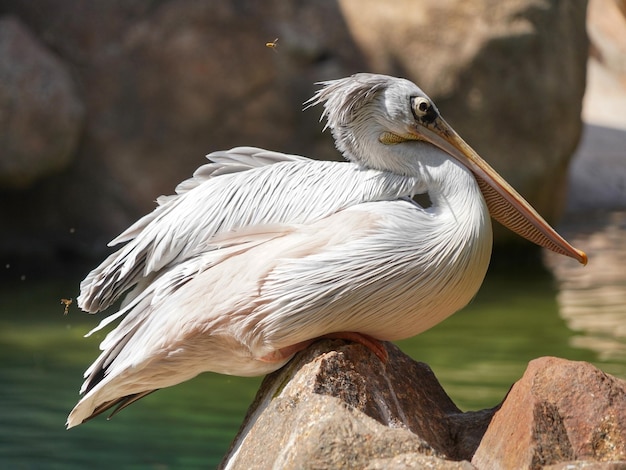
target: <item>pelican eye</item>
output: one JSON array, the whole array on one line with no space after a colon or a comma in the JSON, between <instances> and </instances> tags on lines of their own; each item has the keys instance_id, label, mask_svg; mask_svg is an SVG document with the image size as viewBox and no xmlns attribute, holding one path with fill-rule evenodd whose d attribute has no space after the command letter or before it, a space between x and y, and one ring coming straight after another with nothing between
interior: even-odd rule
<instances>
[{"instance_id":1,"label":"pelican eye","mask_svg":"<svg viewBox=\"0 0 626 470\"><path fill-rule=\"evenodd\" d=\"M430 100L424 97L411 97L411 106L412 112L416 120L417 120L429 123L433 121L437 117L437 112Z\"/></svg>"}]
</instances>

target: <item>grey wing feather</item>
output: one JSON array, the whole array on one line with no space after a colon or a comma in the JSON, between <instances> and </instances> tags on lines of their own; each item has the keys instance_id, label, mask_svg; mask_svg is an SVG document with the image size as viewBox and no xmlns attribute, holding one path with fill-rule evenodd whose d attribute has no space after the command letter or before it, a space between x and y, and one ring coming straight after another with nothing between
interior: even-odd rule
<instances>
[{"instance_id":1,"label":"grey wing feather","mask_svg":"<svg viewBox=\"0 0 626 470\"><path fill-rule=\"evenodd\" d=\"M212 152L205 157L212 162L201 166L194 171L192 177L179 183L174 190L176 194L159 196L156 201L159 207L172 202L181 195L191 190L210 179L222 175L245 171L256 168L281 162L310 161L310 159L302 156L271 151L255 147L244 146L233 148L229 150ZM132 240L147 225L159 215L158 206L153 212L141 218L109 243L108 246L114 246Z\"/></svg>"},{"instance_id":2,"label":"grey wing feather","mask_svg":"<svg viewBox=\"0 0 626 470\"><path fill-rule=\"evenodd\" d=\"M193 177L180 183L176 188L177 196L192 189L210 178L218 176L252 169L281 162L304 161L308 161L308 158L297 155L287 154L276 152L254 147L237 147L226 151L218 151L210 153L206 156L212 163L207 164L200 167L194 172Z\"/></svg>"},{"instance_id":3,"label":"grey wing feather","mask_svg":"<svg viewBox=\"0 0 626 470\"><path fill-rule=\"evenodd\" d=\"M227 151L219 151L208 154L206 157L215 162L225 165L231 165L240 164L248 169L272 164L280 162L293 161L309 161L310 159L302 156L277 152L254 147L237 147Z\"/></svg>"},{"instance_id":4,"label":"grey wing feather","mask_svg":"<svg viewBox=\"0 0 626 470\"><path fill-rule=\"evenodd\" d=\"M111 246L134 241L139 237L150 231L149 226L158 224L181 204L186 194L211 180L219 176L229 175L283 162L299 162L304 163L313 161L305 157L270 151L254 147L237 147L230 150L210 153L207 158L213 162L198 168L191 178L179 184L174 195L162 196L157 199L158 205L154 211L141 218L108 244ZM100 266L92 271L81 284L81 296L77 299L80 307L87 311L92 312L106 309L110 305L125 291L134 285L141 276L148 274L145 269L150 257L147 249L137 249L137 244L130 243L119 251L110 255ZM157 233L157 240L152 244L157 246L153 251L152 258L161 258L157 251L165 251L167 243L159 243L158 236L162 239L165 235ZM216 203L220 202L216 196ZM211 235L210 230L206 236Z\"/></svg>"},{"instance_id":5,"label":"grey wing feather","mask_svg":"<svg viewBox=\"0 0 626 470\"><path fill-rule=\"evenodd\" d=\"M343 208L369 200L393 199L413 193L416 183L414 179L363 168L347 163L314 161L306 158L242 146L227 152L218 152L209 156L216 161L198 173L196 181L185 186L183 191L165 202L126 231L114 242L127 241L126 245L110 256L81 282L81 294L78 299L79 306L89 312L104 310L122 294L143 278L159 271L169 263L178 263L200 253L217 249L221 245L212 241L217 234L221 240L224 235L248 227L276 224L302 224L321 219Z\"/></svg>"}]
</instances>

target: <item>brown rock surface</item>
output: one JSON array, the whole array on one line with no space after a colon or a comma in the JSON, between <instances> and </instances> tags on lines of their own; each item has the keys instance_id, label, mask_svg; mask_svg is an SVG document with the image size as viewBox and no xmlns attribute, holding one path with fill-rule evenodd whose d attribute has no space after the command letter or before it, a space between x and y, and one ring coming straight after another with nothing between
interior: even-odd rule
<instances>
[{"instance_id":1,"label":"brown rock surface","mask_svg":"<svg viewBox=\"0 0 626 470\"><path fill-rule=\"evenodd\" d=\"M431 468L471 468L469 461L494 410L463 414L448 397L427 365L414 362L393 345L388 344L389 362L385 365L364 346L328 340L316 343L298 356L284 368L267 376L223 465L227 469L268 468L294 469L299 468L321 469L379 467L385 462L401 467L402 459L425 461L438 465ZM463 465L446 460L466 461Z\"/></svg>"},{"instance_id":2,"label":"brown rock surface","mask_svg":"<svg viewBox=\"0 0 626 470\"><path fill-rule=\"evenodd\" d=\"M115 2L103 1L77 2L8 0L3 3L0 13L17 15L45 45L71 66L89 112L74 163L60 178L47 179L31 191L5 195L0 201L0 218L14 220L0 239L0 253L45 253L98 253L94 251L152 206L157 195L171 193L175 185L202 163L204 153L240 145L253 145L322 158L339 158L328 135L320 135L319 110L301 112L301 103L313 94L316 81L367 71L405 76L417 82L437 101L445 117L550 220L559 212L562 180L570 153L578 141L580 126L580 102L584 85L586 38L584 26L585 2L467 0L384 3L340 1L286 3L278 0L197 2L188 0ZM274 51L264 45L278 36L280 45Z\"/></svg>"},{"instance_id":3,"label":"brown rock surface","mask_svg":"<svg viewBox=\"0 0 626 470\"><path fill-rule=\"evenodd\" d=\"M585 66L587 58L587 38L584 32L587 1L565 2L534 0L473 0L420 2L418 9L411 0L403 0L387 3L374 0L343 0L341 4L356 41L374 69L411 77L436 101L444 116L452 126L549 220L557 219L565 202L565 183L567 164L577 145L581 131L580 111L585 85ZM503 239L515 236L496 225L496 235Z\"/></svg>"},{"instance_id":4,"label":"brown rock surface","mask_svg":"<svg viewBox=\"0 0 626 470\"><path fill-rule=\"evenodd\" d=\"M590 42L590 56L587 67L587 85L583 103L583 113L584 127L581 143L574 156L570 169L567 211L572 213L573 219L580 218L581 211L598 210L622 210L626 208L626 112L626 20L625 2L617 0L590 0L588 10L588 21L587 25Z\"/></svg>"},{"instance_id":5,"label":"brown rock surface","mask_svg":"<svg viewBox=\"0 0 626 470\"><path fill-rule=\"evenodd\" d=\"M609 470L622 468L626 463L626 383L601 372L590 364L554 358L543 358L532 361L522 379L515 384L499 408L463 413L450 400L427 365L413 361L388 342L389 361L384 364L362 345L326 340L316 343L298 355L286 366L265 379L221 467L227 469L271 468L292 469L384 469L430 468L437 469L538 469L545 465L554 470L577 469Z\"/></svg>"},{"instance_id":6,"label":"brown rock surface","mask_svg":"<svg viewBox=\"0 0 626 470\"><path fill-rule=\"evenodd\" d=\"M547 465L543 467L543 470L626 470L626 461L616 462L571 461L552 465Z\"/></svg>"},{"instance_id":7,"label":"brown rock surface","mask_svg":"<svg viewBox=\"0 0 626 470\"><path fill-rule=\"evenodd\" d=\"M578 460L598 462L626 460L626 382L605 374L588 363L570 361L556 358L543 358L531 361L522 379L515 384L494 416L472 460L477 468L520 468L539 469L543 466Z\"/></svg>"}]
</instances>

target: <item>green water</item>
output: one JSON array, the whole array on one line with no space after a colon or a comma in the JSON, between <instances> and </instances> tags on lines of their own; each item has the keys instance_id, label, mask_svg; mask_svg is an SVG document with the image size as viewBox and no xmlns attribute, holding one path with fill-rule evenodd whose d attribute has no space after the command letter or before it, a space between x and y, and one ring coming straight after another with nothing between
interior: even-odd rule
<instances>
[{"instance_id":1,"label":"green water","mask_svg":"<svg viewBox=\"0 0 626 470\"><path fill-rule=\"evenodd\" d=\"M36 282L25 280L3 285L0 290L0 468L33 469L126 468L131 469L214 468L225 453L261 380L205 374L191 381L151 395L130 407L108 422L103 416L67 432L64 428L65 418L77 399L83 371L96 356L100 337L86 339L81 336L97 323L98 318L79 312L73 304L67 316L63 315L62 297L76 297L77 282ZM605 371L625 377L626 358L601 362L593 351L571 347L572 339L577 333L570 331L559 316L554 281L545 271L533 271L503 278L509 269L490 274L477 298L466 309L424 334L399 343L402 349L416 359L428 363L458 406L465 410L491 407L500 402L513 382L521 376L528 361L539 356L552 355L593 362Z\"/></svg>"}]
</instances>

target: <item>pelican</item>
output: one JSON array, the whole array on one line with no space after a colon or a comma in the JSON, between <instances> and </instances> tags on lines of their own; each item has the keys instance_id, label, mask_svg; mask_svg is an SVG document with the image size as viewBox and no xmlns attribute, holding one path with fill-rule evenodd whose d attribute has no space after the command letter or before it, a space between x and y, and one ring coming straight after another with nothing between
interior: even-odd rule
<instances>
[{"instance_id":1,"label":"pelican","mask_svg":"<svg viewBox=\"0 0 626 470\"><path fill-rule=\"evenodd\" d=\"M68 417L67 426L71 428L117 405L115 412L155 390L177 384L206 371L242 376L263 375L280 368L317 338L328 336L354 339L369 346L384 359L384 347L378 342L410 338L428 329L467 305L482 284L490 259L492 243L491 216L526 239L585 264L586 254L570 245L543 218L446 123L429 97L411 81L388 76L363 73L323 83L307 105L322 104L326 125L347 162L320 161L251 147L240 147L207 155L210 162L198 168L192 177L178 185L175 195L158 197L156 209L133 224L109 245L125 244L90 273L82 283L77 305L91 314L106 309L128 291L119 311L104 319L90 334L120 320L100 344L101 354L86 372L80 400ZM422 206L411 198L418 194L428 194L431 204Z\"/></svg>"}]
</instances>

